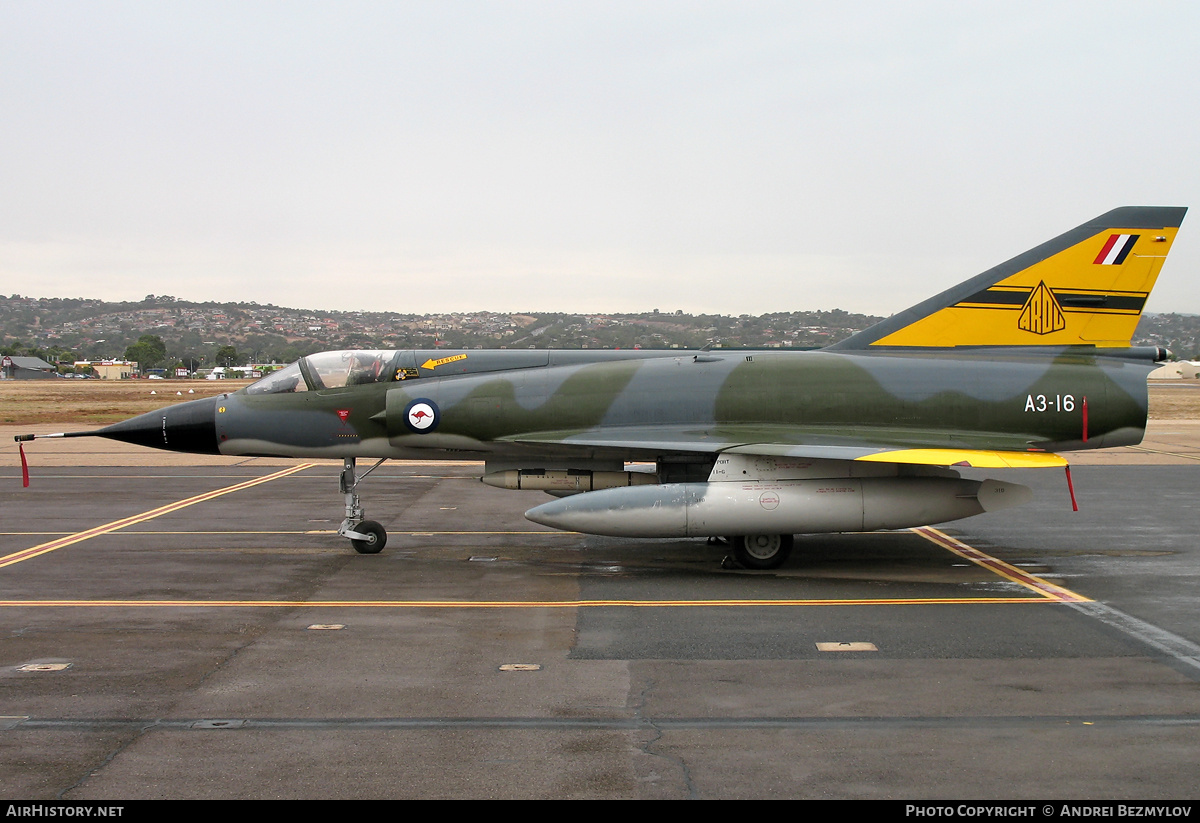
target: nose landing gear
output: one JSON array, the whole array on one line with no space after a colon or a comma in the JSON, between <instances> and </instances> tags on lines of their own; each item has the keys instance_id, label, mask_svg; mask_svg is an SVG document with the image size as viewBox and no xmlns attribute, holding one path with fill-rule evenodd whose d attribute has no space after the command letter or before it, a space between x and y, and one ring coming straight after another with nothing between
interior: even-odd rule
<instances>
[{"instance_id":1,"label":"nose landing gear","mask_svg":"<svg viewBox=\"0 0 1200 823\"><path fill-rule=\"evenodd\" d=\"M368 475L381 465L388 458L381 458L369 469L360 475L356 474L356 459L352 457L343 459L343 469L340 476L340 490L345 500L345 517L338 529L338 534L349 539L356 552L363 554L377 554L386 546L387 534L383 526L376 521L364 519L364 511L360 504L359 496L356 491L357 485Z\"/></svg>"}]
</instances>

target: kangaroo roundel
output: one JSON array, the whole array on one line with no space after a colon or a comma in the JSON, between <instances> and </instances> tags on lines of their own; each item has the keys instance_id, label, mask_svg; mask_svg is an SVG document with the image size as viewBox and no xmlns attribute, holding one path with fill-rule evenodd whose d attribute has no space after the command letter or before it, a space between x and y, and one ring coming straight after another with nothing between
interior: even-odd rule
<instances>
[{"instance_id":1,"label":"kangaroo roundel","mask_svg":"<svg viewBox=\"0 0 1200 823\"><path fill-rule=\"evenodd\" d=\"M424 398L418 398L409 404L405 412L405 420L408 427L416 433L425 433L435 429L440 420L440 412L435 402Z\"/></svg>"}]
</instances>

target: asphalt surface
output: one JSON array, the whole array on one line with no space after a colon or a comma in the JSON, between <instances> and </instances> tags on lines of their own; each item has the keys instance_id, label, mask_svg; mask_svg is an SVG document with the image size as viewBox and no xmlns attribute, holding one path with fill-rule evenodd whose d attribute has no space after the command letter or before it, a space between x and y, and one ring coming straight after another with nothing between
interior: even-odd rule
<instances>
[{"instance_id":1,"label":"asphalt surface","mask_svg":"<svg viewBox=\"0 0 1200 823\"><path fill-rule=\"evenodd\" d=\"M548 497L484 487L472 466L386 464L362 485L364 506L391 534L383 554L362 557L332 533L343 515L335 464L251 460L235 466L35 466L30 488L21 488L18 469L0 468L0 790L5 799L272 798L730 798L1193 799L1200 795L1200 554L1196 534L1200 461L1188 456L1171 465L1076 466L1073 475L1080 511L1074 513L1061 471L991 473L1035 487L1032 505L945 525L937 531L801 537L791 561L777 573L723 569L724 548L698 540L628 540L552 532L523 520L522 511Z\"/></svg>"}]
</instances>

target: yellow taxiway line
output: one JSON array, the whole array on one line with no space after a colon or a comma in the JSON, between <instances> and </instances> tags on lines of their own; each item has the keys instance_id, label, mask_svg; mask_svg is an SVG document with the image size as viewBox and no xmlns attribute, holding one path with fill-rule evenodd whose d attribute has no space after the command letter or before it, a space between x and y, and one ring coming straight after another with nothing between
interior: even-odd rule
<instances>
[{"instance_id":1,"label":"yellow taxiway line","mask_svg":"<svg viewBox=\"0 0 1200 823\"><path fill-rule=\"evenodd\" d=\"M1056 602L1042 597L1030 598L984 598L955 597L951 598L837 599L824 600L792 599L652 600L476 601L433 600L427 601L288 601L144 600L0 600L0 608L31 607L89 608L280 608L307 609L339 608L426 609L516 609L594 608L615 607L629 608L730 607L757 607L914 605L1045 604Z\"/></svg>"},{"instance_id":2,"label":"yellow taxiway line","mask_svg":"<svg viewBox=\"0 0 1200 823\"><path fill-rule=\"evenodd\" d=\"M0 568L14 564L101 535L105 534L176 511L183 508L286 476L311 467L314 463L303 463L275 473L246 481L162 506L158 508L63 537L0 558Z\"/></svg>"},{"instance_id":3,"label":"yellow taxiway line","mask_svg":"<svg viewBox=\"0 0 1200 823\"><path fill-rule=\"evenodd\" d=\"M934 543L1015 583L1019 584L1052 601L1073 603L1091 602L1090 598L1079 595L1069 590L1051 583L982 552L932 527L920 527L910 530Z\"/></svg>"},{"instance_id":4,"label":"yellow taxiway line","mask_svg":"<svg viewBox=\"0 0 1200 823\"><path fill-rule=\"evenodd\" d=\"M1192 460L1200 460L1200 456L1193 454L1187 454L1137 445L1128 447L1130 449L1147 453L1158 454Z\"/></svg>"},{"instance_id":5,"label":"yellow taxiway line","mask_svg":"<svg viewBox=\"0 0 1200 823\"><path fill-rule=\"evenodd\" d=\"M203 530L169 529L158 531L151 529L138 530L138 536L173 534L198 534L223 536L253 534L284 534L318 536L337 534L337 529L209 529ZM531 531L527 529L511 529L507 531L471 529L459 531L389 531L388 536L406 535L410 537L433 537L449 534L465 535L470 534L482 535L489 534L520 535L524 537L558 537L581 534L576 531ZM69 536L65 531L0 531L0 536L9 537L38 537L50 534L58 534Z\"/></svg>"}]
</instances>

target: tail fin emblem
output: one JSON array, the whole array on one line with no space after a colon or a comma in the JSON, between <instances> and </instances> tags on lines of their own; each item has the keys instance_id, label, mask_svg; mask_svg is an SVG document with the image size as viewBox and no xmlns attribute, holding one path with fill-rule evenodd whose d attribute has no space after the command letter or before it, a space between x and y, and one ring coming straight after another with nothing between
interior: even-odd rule
<instances>
[{"instance_id":1,"label":"tail fin emblem","mask_svg":"<svg viewBox=\"0 0 1200 823\"><path fill-rule=\"evenodd\" d=\"M1017 325L1022 330L1042 335L1058 331L1066 327L1065 317L1061 307L1051 290L1042 281L1031 293L1023 307Z\"/></svg>"},{"instance_id":2,"label":"tail fin emblem","mask_svg":"<svg viewBox=\"0 0 1200 823\"><path fill-rule=\"evenodd\" d=\"M1140 236L1136 234L1112 234L1096 258L1093 262L1098 265L1119 265L1123 263Z\"/></svg>"}]
</instances>

